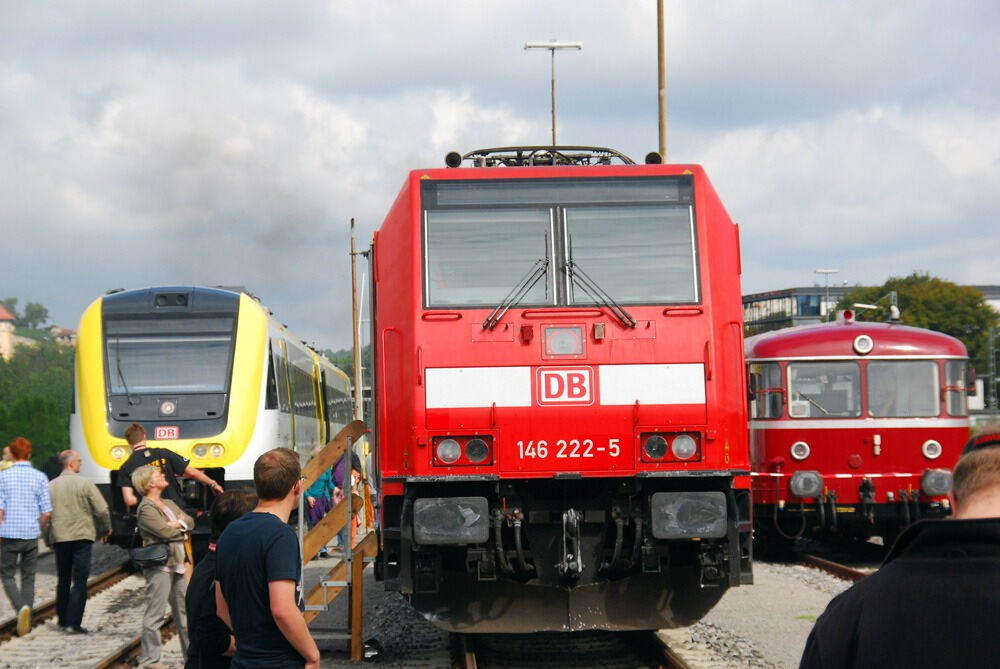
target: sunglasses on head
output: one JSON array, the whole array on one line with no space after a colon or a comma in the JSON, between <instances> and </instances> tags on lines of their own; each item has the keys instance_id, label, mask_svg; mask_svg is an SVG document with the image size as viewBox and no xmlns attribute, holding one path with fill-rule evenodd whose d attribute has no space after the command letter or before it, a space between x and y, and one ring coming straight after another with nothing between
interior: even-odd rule
<instances>
[{"instance_id":1,"label":"sunglasses on head","mask_svg":"<svg viewBox=\"0 0 1000 669\"><path fill-rule=\"evenodd\" d=\"M967 442L963 450L962 455L964 455L983 448L995 446L1000 446L1000 433L995 432L991 432L978 435Z\"/></svg>"}]
</instances>

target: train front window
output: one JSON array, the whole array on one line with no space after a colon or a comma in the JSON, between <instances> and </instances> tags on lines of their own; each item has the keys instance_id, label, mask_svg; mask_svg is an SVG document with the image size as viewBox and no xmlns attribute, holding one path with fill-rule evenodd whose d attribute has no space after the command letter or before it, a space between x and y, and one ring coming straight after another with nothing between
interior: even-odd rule
<instances>
[{"instance_id":1,"label":"train front window","mask_svg":"<svg viewBox=\"0 0 1000 669\"><path fill-rule=\"evenodd\" d=\"M604 303L606 298L620 304L696 303L700 301L692 177L686 175L674 177L529 179L434 181L421 183L424 249L424 301L428 308L496 306L513 292L512 303L527 306L565 306ZM585 291L569 276L570 261L599 287L599 291ZM523 285L523 293L514 288Z\"/></svg>"},{"instance_id":2,"label":"train front window","mask_svg":"<svg viewBox=\"0 0 1000 669\"><path fill-rule=\"evenodd\" d=\"M492 306L505 297L540 259L548 259L550 255L551 213L548 208L479 210L469 209L428 211L426 219L427 256L426 261L426 303L431 306ZM543 305L552 303L551 281L547 270L520 299L521 304Z\"/></svg>"},{"instance_id":3,"label":"train front window","mask_svg":"<svg viewBox=\"0 0 1000 669\"><path fill-rule=\"evenodd\" d=\"M867 364L868 414L874 417L925 417L936 416L940 414L938 365L935 361L924 360L920 361L872 361Z\"/></svg>"},{"instance_id":4,"label":"train front window","mask_svg":"<svg viewBox=\"0 0 1000 669\"><path fill-rule=\"evenodd\" d=\"M825 361L821 362L788 363L788 405L789 415L793 418L829 418L856 417L861 415L860 369L857 363L848 361Z\"/></svg>"},{"instance_id":5,"label":"train front window","mask_svg":"<svg viewBox=\"0 0 1000 669\"><path fill-rule=\"evenodd\" d=\"M190 319L107 321L105 325L106 377L109 394L219 393L227 391L233 344L233 318L214 318L210 319Z\"/></svg>"},{"instance_id":6,"label":"train front window","mask_svg":"<svg viewBox=\"0 0 1000 669\"><path fill-rule=\"evenodd\" d=\"M969 384L968 366L965 360L948 360L945 364L947 399L947 412L953 416L968 416L968 397L967 392Z\"/></svg>"},{"instance_id":7,"label":"train front window","mask_svg":"<svg viewBox=\"0 0 1000 669\"><path fill-rule=\"evenodd\" d=\"M594 207L567 209L565 215L570 257L606 292L619 302L632 303L680 303L698 301L695 265L694 227L690 206L635 206L630 207ZM571 283L570 304L595 304L593 296L573 288Z\"/></svg>"}]
</instances>

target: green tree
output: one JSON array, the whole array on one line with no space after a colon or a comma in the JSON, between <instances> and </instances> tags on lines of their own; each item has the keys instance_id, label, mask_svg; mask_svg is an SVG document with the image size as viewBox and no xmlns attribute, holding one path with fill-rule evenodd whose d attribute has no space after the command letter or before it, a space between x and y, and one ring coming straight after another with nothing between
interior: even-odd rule
<instances>
[{"instance_id":1,"label":"green tree","mask_svg":"<svg viewBox=\"0 0 1000 669\"><path fill-rule=\"evenodd\" d=\"M326 349L323 353L334 365L346 373L351 380L352 385L354 382L354 356L353 349L343 349L336 351ZM364 373L363 383L367 386L371 384L370 374L372 369L371 362L371 345L362 348L362 369Z\"/></svg>"},{"instance_id":2,"label":"green tree","mask_svg":"<svg viewBox=\"0 0 1000 669\"><path fill-rule=\"evenodd\" d=\"M0 358L0 443L5 444L17 436L23 436L34 443L32 462L41 463L54 452L67 448L69 440L68 429L69 414L73 411L73 389L74 349L50 342L41 342L32 346L18 346L9 362Z\"/></svg>"},{"instance_id":3,"label":"green tree","mask_svg":"<svg viewBox=\"0 0 1000 669\"><path fill-rule=\"evenodd\" d=\"M29 301L26 303L21 321L27 328L36 328L44 324L48 321L49 315L48 309L39 303Z\"/></svg>"},{"instance_id":4,"label":"green tree","mask_svg":"<svg viewBox=\"0 0 1000 669\"><path fill-rule=\"evenodd\" d=\"M969 286L961 286L919 271L905 277L893 277L880 287L859 287L845 294L838 303L837 309L851 308L854 303L878 304L878 309L860 310L857 316L858 320L887 322L889 318L889 299L884 299L892 290L897 293L902 322L908 325L925 328L945 333L960 339L967 348L972 365L981 372L985 372L988 362L988 331L997 326L1000 316L990 307L981 291Z\"/></svg>"}]
</instances>

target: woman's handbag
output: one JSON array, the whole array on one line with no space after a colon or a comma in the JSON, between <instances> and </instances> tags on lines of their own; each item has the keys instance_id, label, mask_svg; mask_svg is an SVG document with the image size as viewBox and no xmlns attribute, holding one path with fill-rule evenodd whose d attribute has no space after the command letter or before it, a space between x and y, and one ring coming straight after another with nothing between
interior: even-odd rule
<instances>
[{"instance_id":1,"label":"woman's handbag","mask_svg":"<svg viewBox=\"0 0 1000 669\"><path fill-rule=\"evenodd\" d=\"M130 556L136 567L140 569L148 567L164 566L168 560L168 547L166 543L158 542L149 544L142 546L135 546L136 539L139 535L137 527L132 539L132 544L129 550Z\"/></svg>"}]
</instances>

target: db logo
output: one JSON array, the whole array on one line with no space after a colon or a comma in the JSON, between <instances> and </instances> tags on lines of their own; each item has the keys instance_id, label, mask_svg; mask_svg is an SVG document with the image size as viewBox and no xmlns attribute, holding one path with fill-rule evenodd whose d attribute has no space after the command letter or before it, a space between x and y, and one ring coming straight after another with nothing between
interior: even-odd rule
<instances>
[{"instance_id":1,"label":"db logo","mask_svg":"<svg viewBox=\"0 0 1000 669\"><path fill-rule=\"evenodd\" d=\"M539 405L552 404L593 404L593 370L589 367L559 367L557 368L541 368L537 370L537 397Z\"/></svg>"}]
</instances>

